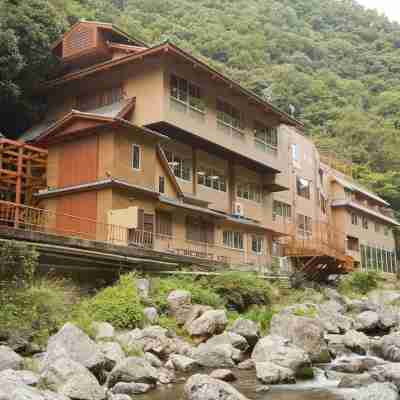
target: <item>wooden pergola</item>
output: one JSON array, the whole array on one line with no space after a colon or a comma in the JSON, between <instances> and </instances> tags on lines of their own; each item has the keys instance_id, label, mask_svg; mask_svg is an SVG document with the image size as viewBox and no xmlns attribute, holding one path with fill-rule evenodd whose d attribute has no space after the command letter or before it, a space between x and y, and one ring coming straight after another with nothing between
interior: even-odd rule
<instances>
[{"instance_id":1,"label":"wooden pergola","mask_svg":"<svg viewBox=\"0 0 400 400\"><path fill-rule=\"evenodd\" d=\"M21 141L16 141L0 137L0 199L9 201L15 203L17 206L22 204L33 206L35 205L34 201L33 194L46 186L47 150L33 146Z\"/></svg>"}]
</instances>

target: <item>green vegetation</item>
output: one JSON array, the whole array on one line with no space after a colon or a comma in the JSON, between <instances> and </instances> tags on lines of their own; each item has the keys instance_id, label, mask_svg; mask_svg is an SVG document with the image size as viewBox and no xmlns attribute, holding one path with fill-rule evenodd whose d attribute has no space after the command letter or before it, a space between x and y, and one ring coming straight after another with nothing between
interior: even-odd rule
<instances>
[{"instance_id":1,"label":"green vegetation","mask_svg":"<svg viewBox=\"0 0 400 400\"><path fill-rule=\"evenodd\" d=\"M287 111L294 105L294 115L305 122L307 134L312 135L321 147L333 150L340 149L344 157L353 161L355 177L375 190L400 210L400 110L398 106L400 102L400 26L374 11L365 9L353 0L222 0L217 2L208 0L68 0L26 0L22 2L4 0L0 6L0 115L4 132L11 135L19 133L36 117L40 115L41 104L37 99L31 100L32 85L45 75L53 62L49 51L50 43L58 37L60 32L81 18L113 22L132 35L153 45L168 39L206 61L261 96Z\"/></svg>"},{"instance_id":2,"label":"green vegetation","mask_svg":"<svg viewBox=\"0 0 400 400\"><path fill-rule=\"evenodd\" d=\"M355 297L366 294L372 290L376 289L378 287L379 279L379 274L374 271L369 271L365 272L361 271L357 271L350 274L343 279L338 290L349 297Z\"/></svg>"}]
</instances>

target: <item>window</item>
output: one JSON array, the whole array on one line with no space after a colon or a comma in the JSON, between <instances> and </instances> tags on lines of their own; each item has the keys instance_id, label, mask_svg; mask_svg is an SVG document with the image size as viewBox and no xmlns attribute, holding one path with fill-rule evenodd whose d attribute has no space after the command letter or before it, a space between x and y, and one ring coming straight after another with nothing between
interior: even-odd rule
<instances>
[{"instance_id":1,"label":"window","mask_svg":"<svg viewBox=\"0 0 400 400\"><path fill-rule=\"evenodd\" d=\"M263 252L263 243L264 241L262 236L254 236L256 235L252 236L251 248L253 253L260 254Z\"/></svg>"},{"instance_id":2,"label":"window","mask_svg":"<svg viewBox=\"0 0 400 400\"><path fill-rule=\"evenodd\" d=\"M309 180L300 177L296 177L296 181L297 193L298 196L308 199L310 199L310 188L311 184Z\"/></svg>"},{"instance_id":3,"label":"window","mask_svg":"<svg viewBox=\"0 0 400 400\"><path fill-rule=\"evenodd\" d=\"M197 173L198 179L198 184L204 186L214 189L219 191L226 192L227 188L225 176L215 169L200 167Z\"/></svg>"},{"instance_id":4,"label":"window","mask_svg":"<svg viewBox=\"0 0 400 400\"><path fill-rule=\"evenodd\" d=\"M168 236L172 236L172 214L164 211L156 211L156 233L160 235Z\"/></svg>"},{"instance_id":5,"label":"window","mask_svg":"<svg viewBox=\"0 0 400 400\"><path fill-rule=\"evenodd\" d=\"M353 192L350 190L346 188L344 190L345 195L345 199L351 201L353 200Z\"/></svg>"},{"instance_id":6,"label":"window","mask_svg":"<svg viewBox=\"0 0 400 400\"><path fill-rule=\"evenodd\" d=\"M214 243L214 225L210 222L200 218L190 216L186 216L186 239L192 241L202 242L207 243Z\"/></svg>"},{"instance_id":7,"label":"window","mask_svg":"<svg viewBox=\"0 0 400 400\"><path fill-rule=\"evenodd\" d=\"M347 236L347 246L348 250L353 251L359 252L359 242L358 238L353 237L349 236Z\"/></svg>"},{"instance_id":8,"label":"window","mask_svg":"<svg viewBox=\"0 0 400 400\"><path fill-rule=\"evenodd\" d=\"M187 106L198 111L203 112L205 111L205 104L201 89L201 88L193 84L182 78L172 75L170 82L170 95L173 99L183 103Z\"/></svg>"},{"instance_id":9,"label":"window","mask_svg":"<svg viewBox=\"0 0 400 400\"><path fill-rule=\"evenodd\" d=\"M241 250L244 248L243 233L239 232L228 231L224 231L223 234L223 242L224 246L232 248Z\"/></svg>"},{"instance_id":10,"label":"window","mask_svg":"<svg viewBox=\"0 0 400 400\"><path fill-rule=\"evenodd\" d=\"M163 176L159 176L159 192L161 193L165 193L165 177Z\"/></svg>"},{"instance_id":11,"label":"window","mask_svg":"<svg viewBox=\"0 0 400 400\"><path fill-rule=\"evenodd\" d=\"M362 218L362 225L363 229L368 230L368 220L364 215Z\"/></svg>"},{"instance_id":12,"label":"window","mask_svg":"<svg viewBox=\"0 0 400 400\"><path fill-rule=\"evenodd\" d=\"M255 147L263 151L268 151L277 152L278 148L278 132L276 127L268 127L258 122L255 122L254 129L254 139Z\"/></svg>"},{"instance_id":13,"label":"window","mask_svg":"<svg viewBox=\"0 0 400 400\"><path fill-rule=\"evenodd\" d=\"M375 232L378 233L381 231L381 225L377 222L374 223Z\"/></svg>"},{"instance_id":14,"label":"window","mask_svg":"<svg viewBox=\"0 0 400 400\"><path fill-rule=\"evenodd\" d=\"M243 119L241 114L239 110L238 110L230 104L218 99L217 102L217 121L232 128L236 130L242 131L244 129L243 124Z\"/></svg>"},{"instance_id":15,"label":"window","mask_svg":"<svg viewBox=\"0 0 400 400\"><path fill-rule=\"evenodd\" d=\"M122 86L114 87L113 88L79 96L76 98L76 102L75 106L77 110L82 111L86 111L91 110L109 105L118 102L123 99L124 95Z\"/></svg>"},{"instance_id":16,"label":"window","mask_svg":"<svg viewBox=\"0 0 400 400\"><path fill-rule=\"evenodd\" d=\"M239 183L237 186L237 196L240 198L249 200L254 201L260 203L262 202L262 190L261 185L250 183Z\"/></svg>"},{"instance_id":17,"label":"window","mask_svg":"<svg viewBox=\"0 0 400 400\"><path fill-rule=\"evenodd\" d=\"M132 169L137 170L139 170L141 166L141 155L140 146L133 144L132 147L131 161L131 165Z\"/></svg>"},{"instance_id":18,"label":"window","mask_svg":"<svg viewBox=\"0 0 400 400\"><path fill-rule=\"evenodd\" d=\"M297 222L298 232L300 236L306 238L310 238L312 235L312 218L298 213L297 218Z\"/></svg>"},{"instance_id":19,"label":"window","mask_svg":"<svg viewBox=\"0 0 400 400\"><path fill-rule=\"evenodd\" d=\"M164 152L168 162L173 171L174 175L179 178L184 180L191 181L192 172L192 159L184 158L178 155L171 151L167 150Z\"/></svg>"},{"instance_id":20,"label":"window","mask_svg":"<svg viewBox=\"0 0 400 400\"><path fill-rule=\"evenodd\" d=\"M298 148L297 144L293 144L291 145L292 155L292 160L296 162L300 161L299 160Z\"/></svg>"},{"instance_id":21,"label":"window","mask_svg":"<svg viewBox=\"0 0 400 400\"><path fill-rule=\"evenodd\" d=\"M357 226L358 224L358 215L355 213L351 213L351 221L352 225L353 225Z\"/></svg>"},{"instance_id":22,"label":"window","mask_svg":"<svg viewBox=\"0 0 400 400\"><path fill-rule=\"evenodd\" d=\"M276 216L278 216L289 219L291 218L291 205L275 200L273 202L273 214L274 220Z\"/></svg>"}]
</instances>

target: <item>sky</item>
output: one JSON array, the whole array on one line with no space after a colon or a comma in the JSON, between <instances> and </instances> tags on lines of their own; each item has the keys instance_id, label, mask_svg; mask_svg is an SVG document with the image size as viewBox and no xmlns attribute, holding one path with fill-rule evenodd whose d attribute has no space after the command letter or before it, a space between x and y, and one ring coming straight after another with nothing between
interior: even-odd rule
<instances>
[{"instance_id":1,"label":"sky","mask_svg":"<svg viewBox=\"0 0 400 400\"><path fill-rule=\"evenodd\" d=\"M369 8L374 8L384 13L388 16L390 20L400 22L400 0L356 0L361 4Z\"/></svg>"}]
</instances>

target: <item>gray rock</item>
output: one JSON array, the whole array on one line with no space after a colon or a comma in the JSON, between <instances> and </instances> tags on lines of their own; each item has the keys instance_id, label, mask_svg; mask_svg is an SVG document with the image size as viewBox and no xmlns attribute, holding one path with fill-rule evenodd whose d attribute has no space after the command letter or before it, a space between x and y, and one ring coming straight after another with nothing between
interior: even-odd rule
<instances>
[{"instance_id":1,"label":"gray rock","mask_svg":"<svg viewBox=\"0 0 400 400\"><path fill-rule=\"evenodd\" d=\"M106 393L104 388L100 386L98 382L94 376L90 376L86 374L83 375L79 374L75 374L70 378L58 389L58 393L72 399L87 400L102 400L106 398Z\"/></svg>"},{"instance_id":2,"label":"gray rock","mask_svg":"<svg viewBox=\"0 0 400 400\"><path fill-rule=\"evenodd\" d=\"M365 311L355 317L355 326L356 330L364 331L366 332L371 331L377 328L378 328L380 320L379 315L374 311Z\"/></svg>"},{"instance_id":3,"label":"gray rock","mask_svg":"<svg viewBox=\"0 0 400 400\"><path fill-rule=\"evenodd\" d=\"M257 378L261 381L266 384L292 383L295 383L295 376L294 371L288 368L283 367L270 362L255 362Z\"/></svg>"},{"instance_id":4,"label":"gray rock","mask_svg":"<svg viewBox=\"0 0 400 400\"><path fill-rule=\"evenodd\" d=\"M335 371L338 371L348 373L360 373L368 371L379 365L385 364L385 361L375 357L363 356L364 357L358 356L350 356L348 357L342 357L336 360L331 364L330 368Z\"/></svg>"},{"instance_id":5,"label":"gray rock","mask_svg":"<svg viewBox=\"0 0 400 400\"><path fill-rule=\"evenodd\" d=\"M390 306L386 306L383 308L378 310L377 312L379 316L379 324L382 329L387 329L392 328L399 325L400 321L400 311L398 307Z\"/></svg>"},{"instance_id":6,"label":"gray rock","mask_svg":"<svg viewBox=\"0 0 400 400\"><path fill-rule=\"evenodd\" d=\"M192 336L209 337L215 334L222 333L228 323L228 321L225 310L210 310L205 312L198 318L188 325L187 328L188 333Z\"/></svg>"},{"instance_id":7,"label":"gray rock","mask_svg":"<svg viewBox=\"0 0 400 400\"><path fill-rule=\"evenodd\" d=\"M194 369L199 366L198 362L195 360L191 358L184 356L176 354L174 354L170 356L169 360L171 363L174 369L178 371L186 371L184 372L190 371Z\"/></svg>"},{"instance_id":8,"label":"gray rock","mask_svg":"<svg viewBox=\"0 0 400 400\"><path fill-rule=\"evenodd\" d=\"M335 334L344 333L353 328L354 324L354 320L347 316L341 314L333 313L320 313L318 318L324 330L331 334Z\"/></svg>"},{"instance_id":9,"label":"gray rock","mask_svg":"<svg viewBox=\"0 0 400 400\"><path fill-rule=\"evenodd\" d=\"M191 305L191 294L189 291L183 290L174 290L168 295L167 300L170 312L174 315L178 312L179 312L182 307L189 305Z\"/></svg>"},{"instance_id":10,"label":"gray rock","mask_svg":"<svg viewBox=\"0 0 400 400\"><path fill-rule=\"evenodd\" d=\"M134 383L118 382L112 389L112 393L115 394L120 394L133 395L142 394L148 392L154 386L144 383Z\"/></svg>"},{"instance_id":11,"label":"gray rock","mask_svg":"<svg viewBox=\"0 0 400 400\"><path fill-rule=\"evenodd\" d=\"M242 351L246 351L249 346L247 340L242 336L236 333L232 332L224 332L224 333L214 336L209 339L208 339L206 343L212 346L217 345L225 344L229 344L233 346L233 347Z\"/></svg>"},{"instance_id":12,"label":"gray rock","mask_svg":"<svg viewBox=\"0 0 400 400\"><path fill-rule=\"evenodd\" d=\"M371 384L375 382L375 380L370 374L365 372L366 373L360 374L347 374L343 376L340 380L338 387L341 388L357 388L366 386Z\"/></svg>"},{"instance_id":13,"label":"gray rock","mask_svg":"<svg viewBox=\"0 0 400 400\"><path fill-rule=\"evenodd\" d=\"M11 369L17 370L22 369L23 365L23 358L14 351L9 347L0 345L0 371Z\"/></svg>"},{"instance_id":14,"label":"gray rock","mask_svg":"<svg viewBox=\"0 0 400 400\"><path fill-rule=\"evenodd\" d=\"M371 375L376 381L381 382L390 382L394 384L400 391L400 364L396 363L390 363L386 364L377 366L370 371Z\"/></svg>"},{"instance_id":15,"label":"gray rock","mask_svg":"<svg viewBox=\"0 0 400 400\"><path fill-rule=\"evenodd\" d=\"M355 352L362 355L365 355L369 349L370 344L370 340L364 333L358 332L354 330L353 330L346 332L346 333L343 337L343 342L346 347Z\"/></svg>"},{"instance_id":16,"label":"gray rock","mask_svg":"<svg viewBox=\"0 0 400 400\"><path fill-rule=\"evenodd\" d=\"M389 383L373 383L373 384L360 388L352 399L356 400L398 400L398 394L395 386Z\"/></svg>"},{"instance_id":17,"label":"gray rock","mask_svg":"<svg viewBox=\"0 0 400 400\"><path fill-rule=\"evenodd\" d=\"M396 302L400 300L400 292L392 290L374 290L368 294L367 305L372 309L376 310L392 305Z\"/></svg>"},{"instance_id":18,"label":"gray rock","mask_svg":"<svg viewBox=\"0 0 400 400\"><path fill-rule=\"evenodd\" d=\"M188 330L188 328L192 322L198 318L207 311L213 310L212 309L212 307L203 305L192 305L183 309L179 316L175 316L177 319L178 324L184 325L186 330Z\"/></svg>"},{"instance_id":19,"label":"gray rock","mask_svg":"<svg viewBox=\"0 0 400 400\"><path fill-rule=\"evenodd\" d=\"M110 324L106 322L93 322L92 325L93 330L94 329L95 333L95 337L96 341L105 341L110 340L114 338L115 332L114 327Z\"/></svg>"},{"instance_id":20,"label":"gray rock","mask_svg":"<svg viewBox=\"0 0 400 400\"><path fill-rule=\"evenodd\" d=\"M66 323L59 331L59 332L50 338L48 342L46 356L43 361L45 365L52 364L57 358L68 358L77 362L96 374L104 367L105 362L105 358L101 351L99 346L92 340L81 330L71 323Z\"/></svg>"},{"instance_id":21,"label":"gray rock","mask_svg":"<svg viewBox=\"0 0 400 400\"><path fill-rule=\"evenodd\" d=\"M157 324L159 320L159 317L157 309L154 307L147 307L145 308L144 308L143 312L145 319L145 321L151 325Z\"/></svg>"},{"instance_id":22,"label":"gray rock","mask_svg":"<svg viewBox=\"0 0 400 400\"><path fill-rule=\"evenodd\" d=\"M230 329L230 331L242 336L246 339L250 346L254 346L257 342L260 336L260 332L258 324L253 321L246 319L239 318L235 321Z\"/></svg>"},{"instance_id":23,"label":"gray rock","mask_svg":"<svg viewBox=\"0 0 400 400\"><path fill-rule=\"evenodd\" d=\"M143 358L135 357L128 357L117 364L110 373L107 382L108 387L112 387L118 382L125 382L129 383L133 382L137 383L141 383L156 384L158 377L158 372L148 361Z\"/></svg>"},{"instance_id":24,"label":"gray rock","mask_svg":"<svg viewBox=\"0 0 400 400\"><path fill-rule=\"evenodd\" d=\"M325 296L329 298L329 300L336 301L334 302L338 303L344 307L344 312L346 312L349 306L350 302L350 300L346 297L340 294L337 290L330 288L325 288L324 291Z\"/></svg>"},{"instance_id":25,"label":"gray rock","mask_svg":"<svg viewBox=\"0 0 400 400\"><path fill-rule=\"evenodd\" d=\"M101 342L103 343L99 343L99 347L105 359L105 369L109 371L119 362L125 358L125 354L123 350L122 349L120 344L116 342Z\"/></svg>"},{"instance_id":26,"label":"gray rock","mask_svg":"<svg viewBox=\"0 0 400 400\"><path fill-rule=\"evenodd\" d=\"M255 364L253 360L252 359L248 359L241 362L237 365L237 368L243 370L250 370L255 368Z\"/></svg>"},{"instance_id":27,"label":"gray rock","mask_svg":"<svg viewBox=\"0 0 400 400\"><path fill-rule=\"evenodd\" d=\"M37 385L39 382L40 376L35 373L31 371L27 370L20 370L15 372L17 375L25 385L32 386L37 386Z\"/></svg>"},{"instance_id":28,"label":"gray rock","mask_svg":"<svg viewBox=\"0 0 400 400\"><path fill-rule=\"evenodd\" d=\"M278 336L268 335L259 340L252 352L252 358L255 363L270 362L279 366L293 370L296 374L301 373L303 369L311 366L311 360L305 351L291 344L287 339Z\"/></svg>"},{"instance_id":29,"label":"gray rock","mask_svg":"<svg viewBox=\"0 0 400 400\"><path fill-rule=\"evenodd\" d=\"M215 368L233 367L234 363L232 359L233 353L233 347L227 344L223 345L212 346L205 343L201 343L193 352L193 357L201 366Z\"/></svg>"},{"instance_id":30,"label":"gray rock","mask_svg":"<svg viewBox=\"0 0 400 400\"><path fill-rule=\"evenodd\" d=\"M150 289L150 281L147 279L137 279L136 282L136 287L140 296L145 299L146 299L149 297Z\"/></svg>"},{"instance_id":31,"label":"gray rock","mask_svg":"<svg viewBox=\"0 0 400 400\"><path fill-rule=\"evenodd\" d=\"M157 368L161 368L162 366L162 362L157 356L152 353L148 352L147 351L144 355L144 357L153 367Z\"/></svg>"},{"instance_id":32,"label":"gray rock","mask_svg":"<svg viewBox=\"0 0 400 400\"><path fill-rule=\"evenodd\" d=\"M132 400L131 396L123 394L109 394L108 400Z\"/></svg>"},{"instance_id":33,"label":"gray rock","mask_svg":"<svg viewBox=\"0 0 400 400\"><path fill-rule=\"evenodd\" d=\"M320 324L316 320L312 318L281 314L277 314L272 317L270 331L271 335L278 335L288 339L296 346L304 350L310 357L313 362L323 363L331 361L327 345L324 339L324 332Z\"/></svg>"},{"instance_id":34,"label":"gray rock","mask_svg":"<svg viewBox=\"0 0 400 400\"><path fill-rule=\"evenodd\" d=\"M344 335L334 334L329 334L325 335L325 337L326 342L327 340L329 352L334 356L332 357L337 357L343 355L349 354L351 351L345 346L344 341Z\"/></svg>"},{"instance_id":35,"label":"gray rock","mask_svg":"<svg viewBox=\"0 0 400 400\"><path fill-rule=\"evenodd\" d=\"M232 382L236 380L237 379L233 372L231 370L227 369L216 369L211 372L210 375L211 378L217 379L228 382Z\"/></svg>"},{"instance_id":36,"label":"gray rock","mask_svg":"<svg viewBox=\"0 0 400 400\"><path fill-rule=\"evenodd\" d=\"M223 381L216 379L214 379L207 375L197 374L189 378L184 387L184 392L186 400L249 400L229 384Z\"/></svg>"},{"instance_id":37,"label":"gray rock","mask_svg":"<svg viewBox=\"0 0 400 400\"><path fill-rule=\"evenodd\" d=\"M260 385L262 386L257 386L255 391L257 392L255 393L265 393L269 391L270 391L270 387L267 385Z\"/></svg>"},{"instance_id":38,"label":"gray rock","mask_svg":"<svg viewBox=\"0 0 400 400\"><path fill-rule=\"evenodd\" d=\"M380 356L386 360L396 362L400 362L400 332L396 332L389 335L382 337L378 342L374 344L374 349Z\"/></svg>"},{"instance_id":39,"label":"gray rock","mask_svg":"<svg viewBox=\"0 0 400 400\"><path fill-rule=\"evenodd\" d=\"M175 381L175 375L173 370L166 368L160 368L162 369L158 370L158 382L161 384L169 384Z\"/></svg>"},{"instance_id":40,"label":"gray rock","mask_svg":"<svg viewBox=\"0 0 400 400\"><path fill-rule=\"evenodd\" d=\"M321 303L318 308L320 314L342 314L346 312L346 306L334 300L329 300L329 301Z\"/></svg>"}]
</instances>

